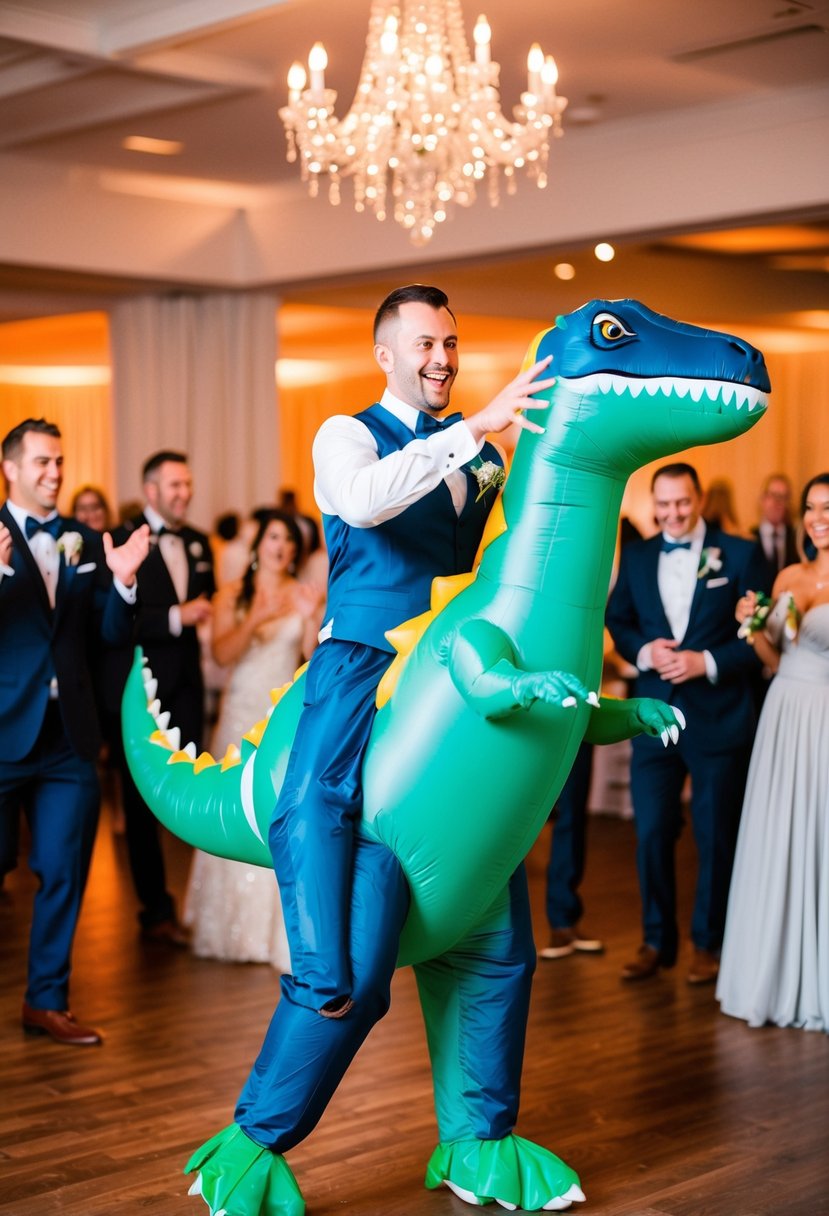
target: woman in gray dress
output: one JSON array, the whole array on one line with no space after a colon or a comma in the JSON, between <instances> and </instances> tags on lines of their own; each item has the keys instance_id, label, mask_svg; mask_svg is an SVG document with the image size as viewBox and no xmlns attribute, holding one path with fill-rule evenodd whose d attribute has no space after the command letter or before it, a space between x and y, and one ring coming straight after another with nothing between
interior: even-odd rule
<instances>
[{"instance_id":1,"label":"woman in gray dress","mask_svg":"<svg viewBox=\"0 0 829 1216\"><path fill-rule=\"evenodd\" d=\"M760 629L748 636L762 661L776 672L763 706L749 771L730 892L717 995L723 1012L758 1027L768 1023L829 1032L829 472L808 481L802 497L803 530L814 547L814 558L782 569L774 584L771 610ZM757 599L751 592L738 603L737 616L742 623L756 617Z\"/></svg>"}]
</instances>

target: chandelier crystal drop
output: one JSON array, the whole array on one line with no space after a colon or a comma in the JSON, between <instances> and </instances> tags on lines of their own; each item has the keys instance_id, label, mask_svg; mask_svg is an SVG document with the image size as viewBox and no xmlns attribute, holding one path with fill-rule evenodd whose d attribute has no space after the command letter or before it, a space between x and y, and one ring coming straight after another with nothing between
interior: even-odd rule
<instances>
[{"instance_id":1,"label":"chandelier crystal drop","mask_svg":"<svg viewBox=\"0 0 829 1216\"><path fill-rule=\"evenodd\" d=\"M528 82L512 121L503 115L499 93L499 65L490 58L490 29L484 16L479 16L473 32L474 56L470 56L459 0L374 0L359 83L349 112L340 120L335 115L336 92L325 87L326 53L321 43L314 44L308 59L308 75L301 64L294 63L288 75L289 101L279 112L287 130L289 162L299 159L302 178L316 197L322 177L329 178L329 202L338 204L342 179L352 178L356 211L370 210L382 221L390 213L418 246L426 243L454 205L469 206L475 201L477 187L486 180L490 205L497 206L502 176L509 194L516 190L516 171L522 169L544 189L550 137L561 135L561 117L568 100L556 94L556 62L535 43L528 54Z\"/></svg>"}]
</instances>

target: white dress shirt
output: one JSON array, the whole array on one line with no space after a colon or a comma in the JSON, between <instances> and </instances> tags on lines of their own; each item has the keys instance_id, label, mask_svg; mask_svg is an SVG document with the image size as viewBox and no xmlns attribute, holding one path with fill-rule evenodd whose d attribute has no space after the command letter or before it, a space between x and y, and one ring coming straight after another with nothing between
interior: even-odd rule
<instances>
[{"instance_id":1,"label":"white dress shirt","mask_svg":"<svg viewBox=\"0 0 829 1216\"><path fill-rule=\"evenodd\" d=\"M144 515L150 525L152 533L158 544L161 555L167 569L180 604L186 601L189 581L189 569L187 557L184 547L184 539L171 531L166 531L162 536L158 535L162 528L168 527L163 517L147 504L144 509ZM172 636L180 637L183 627L179 605L171 605L168 614L168 626Z\"/></svg>"},{"instance_id":2,"label":"white dress shirt","mask_svg":"<svg viewBox=\"0 0 829 1216\"><path fill-rule=\"evenodd\" d=\"M681 643L687 631L692 603L696 588L706 526L705 521L700 517L693 530L682 536L674 537L663 532L663 539L669 543L690 543L690 549L676 549L670 552L661 551L658 559L657 584L660 597L674 639ZM642 671L652 669L651 643L647 643L641 649L637 658L637 667ZM717 667L712 655L707 650L702 652L705 660L706 674L710 682L715 683L717 678Z\"/></svg>"},{"instance_id":3,"label":"white dress shirt","mask_svg":"<svg viewBox=\"0 0 829 1216\"><path fill-rule=\"evenodd\" d=\"M765 520L758 525L758 531L766 557L778 571L785 566L786 541L785 525L774 525Z\"/></svg>"},{"instance_id":4,"label":"white dress shirt","mask_svg":"<svg viewBox=\"0 0 829 1216\"><path fill-rule=\"evenodd\" d=\"M355 417L340 415L332 417L322 424L312 445L315 474L314 494L317 505L324 514L337 515L351 526L361 528L373 527L396 516L431 491L443 480L449 488L458 515L466 503L467 480L461 470L481 449L483 442L477 443L463 420L425 437L414 437L420 411L385 390L379 404L412 430L412 439L404 448L380 458L374 437L366 426Z\"/></svg>"}]
</instances>

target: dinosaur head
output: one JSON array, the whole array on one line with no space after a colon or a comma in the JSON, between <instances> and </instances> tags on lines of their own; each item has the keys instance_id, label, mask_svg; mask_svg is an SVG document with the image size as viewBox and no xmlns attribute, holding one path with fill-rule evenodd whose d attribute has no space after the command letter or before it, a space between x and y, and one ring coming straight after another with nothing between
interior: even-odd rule
<instances>
[{"instance_id":1,"label":"dinosaur head","mask_svg":"<svg viewBox=\"0 0 829 1216\"><path fill-rule=\"evenodd\" d=\"M606 465L626 475L638 467L688 447L725 441L752 427L765 410L770 384L762 354L743 339L679 322L654 312L636 300L593 300L571 314L558 317L554 326L538 335L528 353L527 364L552 354L550 373L558 378L551 394L553 404L546 441L572 460Z\"/></svg>"}]
</instances>

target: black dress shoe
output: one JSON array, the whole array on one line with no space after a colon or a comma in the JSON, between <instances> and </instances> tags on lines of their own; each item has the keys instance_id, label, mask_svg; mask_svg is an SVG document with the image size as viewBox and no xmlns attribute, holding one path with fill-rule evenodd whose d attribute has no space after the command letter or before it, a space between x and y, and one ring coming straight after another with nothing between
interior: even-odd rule
<instances>
[{"instance_id":1,"label":"black dress shoe","mask_svg":"<svg viewBox=\"0 0 829 1216\"><path fill-rule=\"evenodd\" d=\"M167 945L179 948L186 948L190 943L190 932L174 918L170 918L151 925L142 927L141 936L143 940Z\"/></svg>"},{"instance_id":2,"label":"black dress shoe","mask_svg":"<svg viewBox=\"0 0 829 1216\"><path fill-rule=\"evenodd\" d=\"M60 1044L80 1046L100 1045L103 1041L102 1036L94 1029L82 1026L75 1019L73 1014L67 1011L35 1009L24 1002L22 1012L22 1023L24 1031L31 1035L47 1035Z\"/></svg>"},{"instance_id":3,"label":"black dress shoe","mask_svg":"<svg viewBox=\"0 0 829 1216\"><path fill-rule=\"evenodd\" d=\"M643 943L639 948L636 957L624 966L621 973L621 978L626 981L644 980L656 974L663 964L659 952L647 943Z\"/></svg>"}]
</instances>

